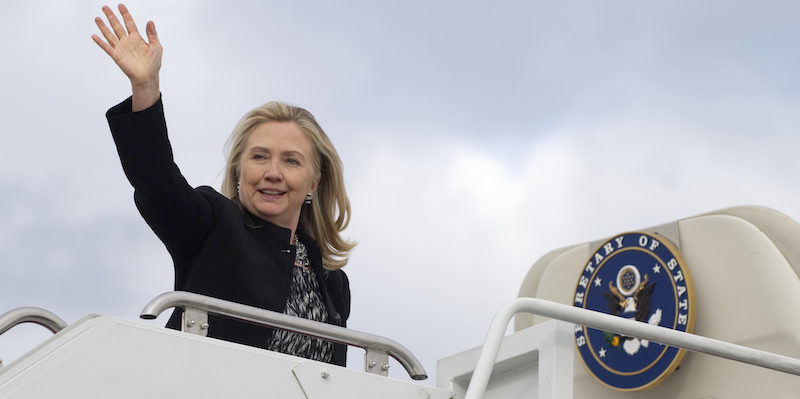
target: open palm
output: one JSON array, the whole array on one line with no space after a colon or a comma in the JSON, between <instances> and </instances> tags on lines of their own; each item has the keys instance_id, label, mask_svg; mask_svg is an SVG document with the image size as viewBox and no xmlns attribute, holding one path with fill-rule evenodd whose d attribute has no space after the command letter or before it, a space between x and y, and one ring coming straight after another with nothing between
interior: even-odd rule
<instances>
[{"instance_id":1,"label":"open palm","mask_svg":"<svg viewBox=\"0 0 800 399\"><path fill-rule=\"evenodd\" d=\"M99 16L95 21L106 41L96 35L92 36L93 40L109 55L130 80L133 87L135 101L137 92L142 93L147 93L149 97L158 96L158 79L163 49L158 39L154 23L149 21L146 26L147 42L141 36L132 17L126 7L120 3L119 10L125 24L124 28L120 22L109 7L104 6L103 11L108 19L110 29Z\"/></svg>"}]
</instances>

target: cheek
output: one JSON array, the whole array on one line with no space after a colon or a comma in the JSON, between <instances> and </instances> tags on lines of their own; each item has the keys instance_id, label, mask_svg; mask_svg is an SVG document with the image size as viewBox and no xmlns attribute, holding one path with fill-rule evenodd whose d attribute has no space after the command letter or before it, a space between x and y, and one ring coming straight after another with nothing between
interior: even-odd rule
<instances>
[{"instance_id":1,"label":"cheek","mask_svg":"<svg viewBox=\"0 0 800 399\"><path fill-rule=\"evenodd\" d=\"M244 184L251 182L254 178L257 179L257 172L252 164L249 164L245 162L240 167L239 177L239 181Z\"/></svg>"},{"instance_id":2,"label":"cheek","mask_svg":"<svg viewBox=\"0 0 800 399\"><path fill-rule=\"evenodd\" d=\"M315 187L315 173L311 172L313 173L306 173L303 177L303 187L304 191L313 191Z\"/></svg>"}]
</instances>

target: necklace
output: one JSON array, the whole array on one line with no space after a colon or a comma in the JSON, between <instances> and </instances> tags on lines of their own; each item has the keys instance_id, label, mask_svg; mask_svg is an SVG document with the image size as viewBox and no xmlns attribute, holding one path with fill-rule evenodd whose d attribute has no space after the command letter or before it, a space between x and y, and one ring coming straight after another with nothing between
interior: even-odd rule
<instances>
[{"instance_id":1,"label":"necklace","mask_svg":"<svg viewBox=\"0 0 800 399\"><path fill-rule=\"evenodd\" d=\"M310 262L308 258L308 254L305 245L301 243L295 234L295 244L296 250L295 259L295 263L307 268L308 268Z\"/></svg>"}]
</instances>

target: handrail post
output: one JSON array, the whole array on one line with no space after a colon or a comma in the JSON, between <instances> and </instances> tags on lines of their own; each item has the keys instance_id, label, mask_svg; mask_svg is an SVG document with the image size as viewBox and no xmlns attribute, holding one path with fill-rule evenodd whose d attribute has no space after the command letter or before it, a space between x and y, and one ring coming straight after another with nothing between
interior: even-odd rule
<instances>
[{"instance_id":1,"label":"handrail post","mask_svg":"<svg viewBox=\"0 0 800 399\"><path fill-rule=\"evenodd\" d=\"M388 353L376 350L367 347L364 357L364 371L368 373L384 376L388 376L389 365L388 362Z\"/></svg>"},{"instance_id":2,"label":"handrail post","mask_svg":"<svg viewBox=\"0 0 800 399\"><path fill-rule=\"evenodd\" d=\"M208 312L196 308L188 307L184 307L182 318L182 331L201 336L207 336L209 327L208 318Z\"/></svg>"}]
</instances>

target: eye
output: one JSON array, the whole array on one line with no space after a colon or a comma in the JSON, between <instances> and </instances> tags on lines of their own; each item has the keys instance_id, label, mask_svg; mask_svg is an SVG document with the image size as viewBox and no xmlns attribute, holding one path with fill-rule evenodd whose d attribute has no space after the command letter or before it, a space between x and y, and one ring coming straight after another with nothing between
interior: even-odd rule
<instances>
[{"instance_id":1,"label":"eye","mask_svg":"<svg viewBox=\"0 0 800 399\"><path fill-rule=\"evenodd\" d=\"M288 158L287 157L286 162L290 164L299 166L300 165L300 161L295 158Z\"/></svg>"},{"instance_id":2,"label":"eye","mask_svg":"<svg viewBox=\"0 0 800 399\"><path fill-rule=\"evenodd\" d=\"M262 154L260 153L256 153L252 155L251 159L258 160L262 160L267 158Z\"/></svg>"}]
</instances>

